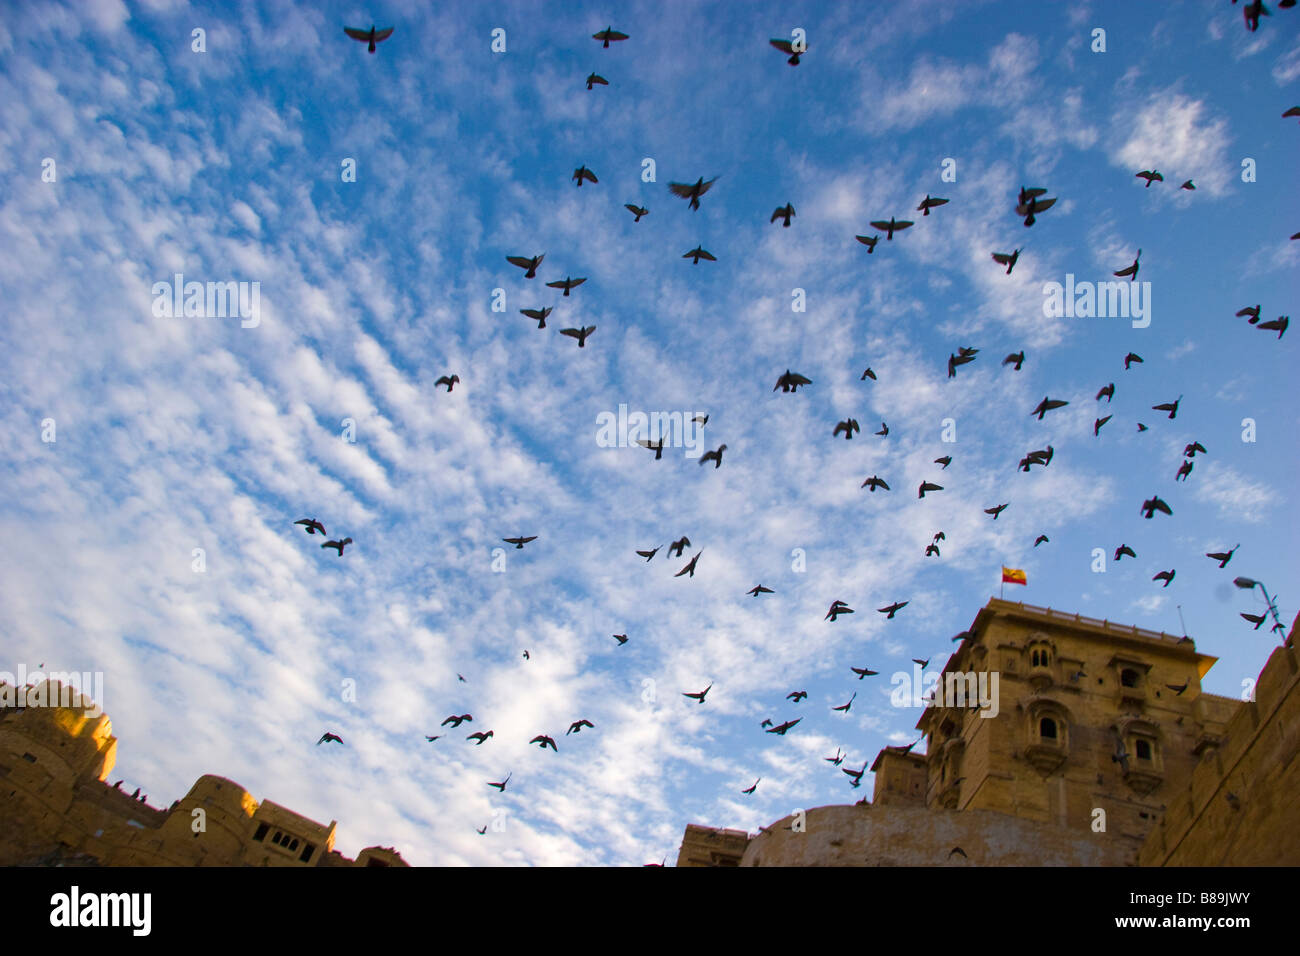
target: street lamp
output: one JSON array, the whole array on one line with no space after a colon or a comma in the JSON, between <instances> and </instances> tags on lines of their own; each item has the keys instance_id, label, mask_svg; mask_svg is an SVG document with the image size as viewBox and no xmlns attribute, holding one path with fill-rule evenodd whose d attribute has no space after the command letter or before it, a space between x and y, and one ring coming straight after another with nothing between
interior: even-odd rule
<instances>
[{"instance_id":1,"label":"street lamp","mask_svg":"<svg viewBox=\"0 0 1300 956\"><path fill-rule=\"evenodd\" d=\"M1234 579L1233 584L1240 589L1249 590L1258 586L1263 593L1269 610L1275 623L1273 629L1282 634L1285 641L1286 631L1280 620L1274 603L1262 582L1242 576Z\"/></svg>"}]
</instances>

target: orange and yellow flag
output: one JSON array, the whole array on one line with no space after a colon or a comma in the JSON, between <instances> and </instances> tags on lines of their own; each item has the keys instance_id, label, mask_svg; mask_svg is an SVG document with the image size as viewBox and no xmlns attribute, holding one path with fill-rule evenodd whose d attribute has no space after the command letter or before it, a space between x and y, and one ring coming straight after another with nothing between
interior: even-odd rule
<instances>
[{"instance_id":1,"label":"orange and yellow flag","mask_svg":"<svg viewBox=\"0 0 1300 956\"><path fill-rule=\"evenodd\" d=\"M1027 585L1027 578L1024 570L1018 569L1013 569L1002 566L1002 582L1024 585Z\"/></svg>"}]
</instances>

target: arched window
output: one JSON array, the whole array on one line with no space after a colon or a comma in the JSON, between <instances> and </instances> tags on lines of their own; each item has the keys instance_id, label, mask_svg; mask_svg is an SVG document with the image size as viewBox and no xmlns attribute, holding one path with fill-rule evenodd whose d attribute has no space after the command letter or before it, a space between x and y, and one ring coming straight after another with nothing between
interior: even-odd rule
<instances>
[{"instance_id":1,"label":"arched window","mask_svg":"<svg viewBox=\"0 0 1300 956\"><path fill-rule=\"evenodd\" d=\"M1041 738L1055 740L1057 739L1057 726L1055 720L1049 717L1043 717L1040 721L1039 730Z\"/></svg>"},{"instance_id":2,"label":"arched window","mask_svg":"<svg viewBox=\"0 0 1300 956\"><path fill-rule=\"evenodd\" d=\"M1152 760L1152 748L1151 743L1147 740L1138 738L1135 742L1135 750L1137 758L1141 760L1148 761Z\"/></svg>"},{"instance_id":3,"label":"arched window","mask_svg":"<svg viewBox=\"0 0 1300 956\"><path fill-rule=\"evenodd\" d=\"M1139 686L1139 673L1135 670L1130 668L1126 668L1121 671L1121 682L1122 686L1130 688L1135 688Z\"/></svg>"}]
</instances>

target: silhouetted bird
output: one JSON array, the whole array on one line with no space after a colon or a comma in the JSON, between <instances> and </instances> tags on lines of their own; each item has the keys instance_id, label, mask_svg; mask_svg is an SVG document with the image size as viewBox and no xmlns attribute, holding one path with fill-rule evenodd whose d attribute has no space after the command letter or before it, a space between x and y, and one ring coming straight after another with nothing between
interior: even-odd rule
<instances>
[{"instance_id":1,"label":"silhouetted bird","mask_svg":"<svg viewBox=\"0 0 1300 956\"><path fill-rule=\"evenodd\" d=\"M1043 543L1050 543L1050 540L1048 536L1040 534L1036 539L1033 546L1036 547Z\"/></svg>"},{"instance_id":2,"label":"silhouetted bird","mask_svg":"<svg viewBox=\"0 0 1300 956\"><path fill-rule=\"evenodd\" d=\"M669 553L679 558L683 556L685 548L692 545L688 537L684 536L669 545Z\"/></svg>"},{"instance_id":3,"label":"silhouetted bird","mask_svg":"<svg viewBox=\"0 0 1300 956\"><path fill-rule=\"evenodd\" d=\"M536 540L538 536L535 535L526 537L522 536L511 538L505 538L501 539L506 543L514 544L516 549L522 549L526 543Z\"/></svg>"},{"instance_id":4,"label":"silhouetted bird","mask_svg":"<svg viewBox=\"0 0 1300 956\"><path fill-rule=\"evenodd\" d=\"M895 614L909 603L907 600L902 602L896 602L888 606L876 609L881 613L887 614L886 620L894 618Z\"/></svg>"},{"instance_id":5,"label":"silhouetted bird","mask_svg":"<svg viewBox=\"0 0 1300 956\"><path fill-rule=\"evenodd\" d=\"M1110 383L1098 391L1096 398L1099 401L1104 395L1109 403L1113 398L1115 388L1114 383Z\"/></svg>"},{"instance_id":6,"label":"silhouetted bird","mask_svg":"<svg viewBox=\"0 0 1300 956\"><path fill-rule=\"evenodd\" d=\"M1149 188L1153 181L1158 181L1163 182L1163 177L1158 171L1152 170L1144 170L1135 174L1135 178L1141 178L1145 180L1146 188Z\"/></svg>"},{"instance_id":7,"label":"silhouetted bird","mask_svg":"<svg viewBox=\"0 0 1300 956\"><path fill-rule=\"evenodd\" d=\"M1128 277L1132 282L1139 270L1139 263L1141 252L1140 248L1134 261L1131 265L1113 273L1116 277Z\"/></svg>"},{"instance_id":8,"label":"silhouetted bird","mask_svg":"<svg viewBox=\"0 0 1300 956\"><path fill-rule=\"evenodd\" d=\"M874 381L878 379L875 372L869 367L861 374L860 381L863 381L870 377Z\"/></svg>"},{"instance_id":9,"label":"silhouetted bird","mask_svg":"<svg viewBox=\"0 0 1300 956\"><path fill-rule=\"evenodd\" d=\"M610 43L626 40L629 36L606 26L608 27L592 36L594 40L602 41L602 48L608 48Z\"/></svg>"},{"instance_id":10,"label":"silhouetted bird","mask_svg":"<svg viewBox=\"0 0 1300 956\"><path fill-rule=\"evenodd\" d=\"M1005 503L994 507L984 509L984 513L992 515L994 520L996 521L1001 512L1007 508L1009 503Z\"/></svg>"},{"instance_id":11,"label":"silhouetted bird","mask_svg":"<svg viewBox=\"0 0 1300 956\"><path fill-rule=\"evenodd\" d=\"M535 743L539 745L540 749L545 749L549 746L554 752L559 752L555 742L551 737L544 735L537 735L528 742L531 744Z\"/></svg>"},{"instance_id":12,"label":"silhouetted bird","mask_svg":"<svg viewBox=\"0 0 1300 956\"><path fill-rule=\"evenodd\" d=\"M892 240L894 232L903 230L914 224L912 221L897 221L892 216L890 220L871 221L870 225L878 230L886 233L886 241Z\"/></svg>"},{"instance_id":13,"label":"silhouetted bird","mask_svg":"<svg viewBox=\"0 0 1300 956\"><path fill-rule=\"evenodd\" d=\"M943 490L943 486L938 485L924 480L920 485L918 491L918 498L924 498L927 491L933 492L934 491Z\"/></svg>"},{"instance_id":14,"label":"silhouetted bird","mask_svg":"<svg viewBox=\"0 0 1300 956\"><path fill-rule=\"evenodd\" d=\"M775 392L779 387L782 392L795 392L799 386L812 384L811 380L798 373L793 373L787 369L785 373L780 377L773 389Z\"/></svg>"},{"instance_id":15,"label":"silhouetted bird","mask_svg":"<svg viewBox=\"0 0 1300 956\"><path fill-rule=\"evenodd\" d=\"M1281 339L1289 324L1289 316L1280 316L1276 319L1261 323L1256 327L1260 330L1277 331L1279 340Z\"/></svg>"},{"instance_id":16,"label":"silhouetted bird","mask_svg":"<svg viewBox=\"0 0 1300 956\"><path fill-rule=\"evenodd\" d=\"M636 554L645 558L647 562L653 558L661 546L654 549L646 551L647 550L637 550Z\"/></svg>"},{"instance_id":17,"label":"silhouetted bird","mask_svg":"<svg viewBox=\"0 0 1300 956\"><path fill-rule=\"evenodd\" d=\"M1020 371L1025 357L1024 350L1007 355L1002 362L1003 366L1014 363L1014 371Z\"/></svg>"},{"instance_id":18,"label":"silhouetted bird","mask_svg":"<svg viewBox=\"0 0 1300 956\"><path fill-rule=\"evenodd\" d=\"M808 693L805 691L798 691L788 694L786 699L791 700L797 704L808 697Z\"/></svg>"},{"instance_id":19,"label":"silhouetted bird","mask_svg":"<svg viewBox=\"0 0 1300 956\"><path fill-rule=\"evenodd\" d=\"M1121 557L1126 555L1130 557L1136 558L1136 554L1130 547L1125 544L1123 544L1115 550L1113 560L1117 562L1121 559Z\"/></svg>"},{"instance_id":20,"label":"silhouetted bird","mask_svg":"<svg viewBox=\"0 0 1300 956\"><path fill-rule=\"evenodd\" d=\"M851 709L851 705L856 697L856 692L854 692L849 701L842 705L832 708L833 711L847 713Z\"/></svg>"},{"instance_id":21,"label":"silhouetted bird","mask_svg":"<svg viewBox=\"0 0 1300 956\"><path fill-rule=\"evenodd\" d=\"M649 211L646 207L640 207L629 203L625 204L625 208L632 212L635 216L634 223L639 222L641 217L649 213Z\"/></svg>"},{"instance_id":22,"label":"silhouetted bird","mask_svg":"<svg viewBox=\"0 0 1300 956\"><path fill-rule=\"evenodd\" d=\"M1206 454L1207 452L1204 446L1197 441L1189 444L1185 446L1184 456L1188 458L1193 458L1196 453Z\"/></svg>"},{"instance_id":23,"label":"silhouetted bird","mask_svg":"<svg viewBox=\"0 0 1300 956\"><path fill-rule=\"evenodd\" d=\"M1101 427L1112 418L1111 414L1104 417L1095 419L1094 428L1094 435L1099 437L1099 432Z\"/></svg>"},{"instance_id":24,"label":"silhouetted bird","mask_svg":"<svg viewBox=\"0 0 1300 956\"><path fill-rule=\"evenodd\" d=\"M1152 407L1152 410L1164 411L1168 412L1168 418L1172 420L1176 417L1179 404L1182 396L1180 395L1178 399L1171 403L1163 403Z\"/></svg>"},{"instance_id":25,"label":"silhouetted bird","mask_svg":"<svg viewBox=\"0 0 1300 956\"><path fill-rule=\"evenodd\" d=\"M770 39L770 45L788 55L787 63L792 66L799 65L801 55L806 52L806 44L801 44L801 49L796 50L790 40L782 39Z\"/></svg>"},{"instance_id":26,"label":"silhouetted bird","mask_svg":"<svg viewBox=\"0 0 1300 956\"><path fill-rule=\"evenodd\" d=\"M864 487L869 488L870 492L874 493L877 488L882 488L887 491L891 490L889 485L883 480L874 475L866 479L860 487Z\"/></svg>"},{"instance_id":27,"label":"silhouetted bird","mask_svg":"<svg viewBox=\"0 0 1300 956\"><path fill-rule=\"evenodd\" d=\"M546 283L547 287L563 289L563 296L569 296L571 289L585 283L586 278L582 277L575 279L567 276L562 280L558 280Z\"/></svg>"},{"instance_id":28,"label":"silhouetted bird","mask_svg":"<svg viewBox=\"0 0 1300 956\"><path fill-rule=\"evenodd\" d=\"M855 239L866 246L869 254L873 253L876 245L879 239L879 236L873 236L855 235Z\"/></svg>"},{"instance_id":29,"label":"silhouetted bird","mask_svg":"<svg viewBox=\"0 0 1300 956\"><path fill-rule=\"evenodd\" d=\"M435 384L435 388L445 384L449 393L453 390L455 384L461 382L458 375L454 374L450 376L445 375L436 380Z\"/></svg>"},{"instance_id":30,"label":"silhouetted bird","mask_svg":"<svg viewBox=\"0 0 1300 956\"><path fill-rule=\"evenodd\" d=\"M589 91L593 89L595 85L609 85L608 80L593 72L586 79L586 87Z\"/></svg>"},{"instance_id":31,"label":"silhouetted bird","mask_svg":"<svg viewBox=\"0 0 1300 956\"><path fill-rule=\"evenodd\" d=\"M833 431L833 437L837 436L842 432L844 433L846 440L850 440L855 432L860 432L860 426L856 419L850 418L837 423Z\"/></svg>"},{"instance_id":32,"label":"silhouetted bird","mask_svg":"<svg viewBox=\"0 0 1300 956\"><path fill-rule=\"evenodd\" d=\"M536 268L543 260L546 254L540 254L531 258L519 256L506 256L508 262L526 270L525 279L532 279L536 277Z\"/></svg>"},{"instance_id":33,"label":"silhouetted bird","mask_svg":"<svg viewBox=\"0 0 1300 956\"><path fill-rule=\"evenodd\" d=\"M742 795L743 794L749 795L754 793L759 782L761 782L761 777L756 780L752 786L748 788L741 791Z\"/></svg>"},{"instance_id":34,"label":"silhouetted bird","mask_svg":"<svg viewBox=\"0 0 1300 956\"><path fill-rule=\"evenodd\" d=\"M853 609L840 600L836 600L831 606L823 620L829 620L833 623L840 614L850 614L855 613Z\"/></svg>"},{"instance_id":35,"label":"silhouetted bird","mask_svg":"<svg viewBox=\"0 0 1300 956\"><path fill-rule=\"evenodd\" d=\"M334 548L337 552L338 557L342 556L345 546L352 543L351 537L347 537L340 540L332 540L324 542L320 548Z\"/></svg>"},{"instance_id":36,"label":"silhouetted bird","mask_svg":"<svg viewBox=\"0 0 1300 956\"><path fill-rule=\"evenodd\" d=\"M572 723L566 732L566 736L570 733L580 733L582 728L585 727L594 729L594 724L590 721L584 718L576 721Z\"/></svg>"},{"instance_id":37,"label":"silhouetted bird","mask_svg":"<svg viewBox=\"0 0 1300 956\"><path fill-rule=\"evenodd\" d=\"M858 675L858 679L861 680L868 676L874 676L878 674L878 671L867 668L859 668L851 666L851 670Z\"/></svg>"},{"instance_id":38,"label":"silhouetted bird","mask_svg":"<svg viewBox=\"0 0 1300 956\"><path fill-rule=\"evenodd\" d=\"M369 31L344 26L345 33L355 40L368 43L368 52L372 54L376 52L376 44L385 40L393 33L394 27L378 31L373 24Z\"/></svg>"},{"instance_id":39,"label":"silhouetted bird","mask_svg":"<svg viewBox=\"0 0 1300 956\"><path fill-rule=\"evenodd\" d=\"M791 218L795 216L795 211L792 203L787 203L785 206L776 208L770 219L770 223L774 223L779 219L783 219L783 226L788 228L791 223Z\"/></svg>"},{"instance_id":40,"label":"silhouetted bird","mask_svg":"<svg viewBox=\"0 0 1300 956\"><path fill-rule=\"evenodd\" d=\"M343 744L344 742L342 738L330 732L325 732L317 742L318 746L326 742L336 742ZM140 792L137 788L137 794Z\"/></svg>"},{"instance_id":41,"label":"silhouetted bird","mask_svg":"<svg viewBox=\"0 0 1300 956\"><path fill-rule=\"evenodd\" d=\"M626 634L614 634L613 636L617 641L620 646L628 642L628 638Z\"/></svg>"},{"instance_id":42,"label":"silhouetted bird","mask_svg":"<svg viewBox=\"0 0 1300 956\"><path fill-rule=\"evenodd\" d=\"M476 741L476 745L480 745L488 739L494 736L494 732L490 730L486 732L474 732L465 739L469 740L471 739Z\"/></svg>"},{"instance_id":43,"label":"silhouetted bird","mask_svg":"<svg viewBox=\"0 0 1300 956\"><path fill-rule=\"evenodd\" d=\"M712 685L710 685L700 692L688 693L684 693L681 695L695 700L698 704L702 704L704 701L706 696Z\"/></svg>"},{"instance_id":44,"label":"silhouetted bird","mask_svg":"<svg viewBox=\"0 0 1300 956\"><path fill-rule=\"evenodd\" d=\"M1124 357L1124 366L1125 370L1129 370L1131 365L1135 363L1143 363L1143 359L1135 353L1131 352Z\"/></svg>"},{"instance_id":45,"label":"silhouetted bird","mask_svg":"<svg viewBox=\"0 0 1300 956\"><path fill-rule=\"evenodd\" d=\"M698 559L702 553L702 551L695 554L689 563L673 576L678 577L688 575L693 578L695 572Z\"/></svg>"},{"instance_id":46,"label":"silhouetted bird","mask_svg":"<svg viewBox=\"0 0 1300 956\"><path fill-rule=\"evenodd\" d=\"M992 255L993 260L998 264L1006 266L1006 275L1010 275L1017 261L1021 249L1017 248L1011 254L994 252Z\"/></svg>"},{"instance_id":47,"label":"silhouetted bird","mask_svg":"<svg viewBox=\"0 0 1300 956\"><path fill-rule=\"evenodd\" d=\"M755 597L756 597L763 593L774 593L774 590L760 584L746 592Z\"/></svg>"},{"instance_id":48,"label":"silhouetted bird","mask_svg":"<svg viewBox=\"0 0 1300 956\"><path fill-rule=\"evenodd\" d=\"M1152 580L1154 581L1159 580L1164 582L1162 586L1167 588L1174 578L1177 570L1171 569L1169 570L1162 571L1153 576Z\"/></svg>"},{"instance_id":49,"label":"silhouetted bird","mask_svg":"<svg viewBox=\"0 0 1300 956\"><path fill-rule=\"evenodd\" d=\"M715 462L715 469L720 467L723 453L726 449L728 445L724 444L715 449L705 453L700 458L698 463L702 465L711 460Z\"/></svg>"},{"instance_id":50,"label":"silhouetted bird","mask_svg":"<svg viewBox=\"0 0 1300 956\"><path fill-rule=\"evenodd\" d=\"M1190 460L1186 460L1181 465L1176 473L1175 481L1185 480L1187 476L1189 476L1193 469L1193 462Z\"/></svg>"},{"instance_id":51,"label":"silhouetted bird","mask_svg":"<svg viewBox=\"0 0 1300 956\"><path fill-rule=\"evenodd\" d=\"M451 715L442 722L441 726L445 726L451 724L454 728L458 728L463 722L472 722L473 718L467 713L462 715Z\"/></svg>"},{"instance_id":52,"label":"silhouetted bird","mask_svg":"<svg viewBox=\"0 0 1300 956\"><path fill-rule=\"evenodd\" d=\"M934 463L939 464L946 470L952 459L951 456L944 456L934 460Z\"/></svg>"},{"instance_id":53,"label":"silhouetted bird","mask_svg":"<svg viewBox=\"0 0 1300 956\"><path fill-rule=\"evenodd\" d=\"M670 192L679 197L689 199L689 208L698 210L700 206L699 200L702 195L706 193L717 180L717 177L706 182L701 178L694 184L689 184L674 182L669 183Z\"/></svg>"},{"instance_id":54,"label":"silhouetted bird","mask_svg":"<svg viewBox=\"0 0 1300 956\"><path fill-rule=\"evenodd\" d=\"M924 216L928 216L931 209L949 203L948 199L933 197L927 195L917 207L917 211L922 211Z\"/></svg>"},{"instance_id":55,"label":"silhouetted bird","mask_svg":"<svg viewBox=\"0 0 1300 956\"><path fill-rule=\"evenodd\" d=\"M576 186L581 187L584 180L594 183L598 183L598 179L593 172L584 166L581 166L574 171L571 179L576 180Z\"/></svg>"},{"instance_id":56,"label":"silhouetted bird","mask_svg":"<svg viewBox=\"0 0 1300 956\"><path fill-rule=\"evenodd\" d=\"M1240 547L1240 543L1232 549L1226 552L1222 552L1206 553L1206 557L1220 562L1219 565L1220 569L1224 568L1231 559L1236 550Z\"/></svg>"},{"instance_id":57,"label":"silhouetted bird","mask_svg":"<svg viewBox=\"0 0 1300 956\"><path fill-rule=\"evenodd\" d=\"M1016 215L1024 217L1024 226L1029 227L1035 223L1037 214L1050 208L1056 201L1056 197L1044 199L1040 198L1047 190L1039 187L1027 188L1022 187L1019 196L1019 202L1015 209Z\"/></svg>"},{"instance_id":58,"label":"silhouetted bird","mask_svg":"<svg viewBox=\"0 0 1300 956\"><path fill-rule=\"evenodd\" d=\"M1165 684L1167 688L1175 692L1176 696L1181 696L1182 693L1186 691L1190 684L1190 680L1186 680L1182 685Z\"/></svg>"},{"instance_id":59,"label":"silhouetted bird","mask_svg":"<svg viewBox=\"0 0 1300 956\"><path fill-rule=\"evenodd\" d=\"M520 309L521 314L538 321L538 328L543 330L546 326L546 319L553 310L551 306L541 309Z\"/></svg>"},{"instance_id":60,"label":"silhouetted bird","mask_svg":"<svg viewBox=\"0 0 1300 956\"><path fill-rule=\"evenodd\" d=\"M303 525L308 534L314 534L318 533L324 536L326 531L323 525L312 517L311 519L301 519L293 523L297 525Z\"/></svg>"},{"instance_id":61,"label":"silhouetted bird","mask_svg":"<svg viewBox=\"0 0 1300 956\"><path fill-rule=\"evenodd\" d=\"M1159 511L1172 516L1172 511L1168 504L1157 496L1154 496L1144 502L1141 509L1145 518L1150 519L1153 517L1155 511Z\"/></svg>"},{"instance_id":62,"label":"silhouetted bird","mask_svg":"<svg viewBox=\"0 0 1300 956\"><path fill-rule=\"evenodd\" d=\"M715 257L710 253L702 248L702 246L698 246L684 254L681 258L688 258L693 260L692 265L698 265L701 259L709 261L717 261Z\"/></svg>"},{"instance_id":63,"label":"silhouetted bird","mask_svg":"<svg viewBox=\"0 0 1300 956\"><path fill-rule=\"evenodd\" d=\"M577 340L579 348L585 348L585 340L596 330L596 326L587 326L589 327L562 329L561 334Z\"/></svg>"},{"instance_id":64,"label":"silhouetted bird","mask_svg":"<svg viewBox=\"0 0 1300 956\"><path fill-rule=\"evenodd\" d=\"M1192 180L1189 179L1183 182L1179 188L1190 191L1194 191L1196 188Z\"/></svg>"},{"instance_id":65,"label":"silhouetted bird","mask_svg":"<svg viewBox=\"0 0 1300 956\"><path fill-rule=\"evenodd\" d=\"M636 443L642 447L655 452L655 460L661 460L665 440L661 437L658 442L652 442L647 439L636 439Z\"/></svg>"},{"instance_id":66,"label":"silhouetted bird","mask_svg":"<svg viewBox=\"0 0 1300 956\"><path fill-rule=\"evenodd\" d=\"M797 719L786 721L781 724L777 725L766 730L767 733L775 734L784 736L786 732L802 720L802 717Z\"/></svg>"},{"instance_id":67,"label":"silhouetted bird","mask_svg":"<svg viewBox=\"0 0 1300 956\"><path fill-rule=\"evenodd\" d=\"M1062 407L1070 403L1066 400L1055 400L1045 397L1031 413L1031 415L1037 415L1038 419L1041 421L1047 411Z\"/></svg>"}]
</instances>

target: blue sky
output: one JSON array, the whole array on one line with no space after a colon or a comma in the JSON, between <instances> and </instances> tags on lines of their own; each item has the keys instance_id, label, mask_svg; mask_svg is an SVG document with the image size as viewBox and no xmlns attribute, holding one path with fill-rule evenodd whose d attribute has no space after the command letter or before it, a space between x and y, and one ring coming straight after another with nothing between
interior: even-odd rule
<instances>
[{"instance_id":1,"label":"blue sky","mask_svg":"<svg viewBox=\"0 0 1300 956\"><path fill-rule=\"evenodd\" d=\"M1254 329L1234 312L1259 302L1265 321L1292 312L1300 254L1295 162L1300 13L1278 10L1251 35L1229 4L750 4L207 5L34 3L0 24L3 334L0 596L4 665L105 672L104 703L121 743L115 773L165 806L210 772L318 820L339 820L338 849L395 844L413 864L636 864L674 857L686 822L754 829L796 809L860 798L823 758L843 748L852 767L913 736L919 710L890 706L888 678L920 656L940 666L1010 565L1028 573L1010 598L1178 634L1178 605L1201 651L1221 657L1203 689L1237 697L1274 641L1238 618L1264 602L1231 586L1234 573L1261 578L1295 615L1293 339ZM721 467L597 443L597 419L619 409L709 415L701 446L728 445ZM1141 250L1152 320L1044 317L1044 283L1108 280ZM151 287L179 272L188 280L260 282L260 319L155 317ZM1022 184L1061 198L1028 230L1012 212ZM309 515L355 541L340 560L292 523ZM892 215L917 224L869 253L853 237ZM793 69L767 40L805 29L809 52ZM372 56L341 29L374 23L396 29ZM719 177L694 212L666 184ZM683 559L634 555L685 535L693 542ZM1186 483L1173 480L1190 441L1206 445ZM1050 443L1053 463L1023 475L1015 462ZM795 395L771 391L786 368L813 379ZM568 274L589 279L567 299L543 284ZM950 381L946 358L963 345L981 349ZM504 258L546 253L534 281ZM1175 512L1144 521L1138 506L1157 493ZM607 50L589 36L609 24L631 36ZM1071 403L1039 421L1028 414L1046 394ZM784 738L761 733L767 718L804 720ZM924 219L913 210L926 193L951 200ZM700 243L719 260L694 266L680 256ZM517 310L555 306L543 331ZM786 201L797 209L790 229L767 221ZM1202 554L1242 545L1224 571ZM847 416L863 428L850 442L830 433ZM989 257L1023 248L1010 277ZM582 350L560 328L597 326ZM558 754L527 745L536 733L557 737ZM600 179L576 189L569 176L583 164ZM437 730L446 715L469 712L474 724ZM1166 177L1148 190L1133 173L1154 167ZM1182 396L1176 420L1149 408ZM822 621L837 598L858 613ZM911 601L891 622L873 608ZM500 538L538 534L522 552ZM702 550L694 578L673 575ZM713 685L703 706L680 696ZM892 492L859 489L875 473ZM347 746L315 746L327 728ZM999 363L1024 348L1021 372ZM922 479L946 489L917 500ZM1139 557L1110 563L1122 542ZM849 665L882 672L859 683ZM942 529L941 556L923 554Z\"/></svg>"}]
</instances>

